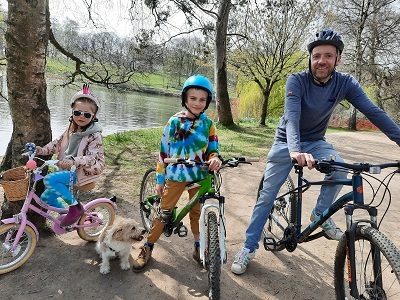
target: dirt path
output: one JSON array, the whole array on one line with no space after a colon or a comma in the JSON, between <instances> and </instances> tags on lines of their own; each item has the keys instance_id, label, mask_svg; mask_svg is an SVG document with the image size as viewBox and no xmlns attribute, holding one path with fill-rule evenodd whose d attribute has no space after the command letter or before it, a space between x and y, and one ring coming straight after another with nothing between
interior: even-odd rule
<instances>
[{"instance_id":1,"label":"dirt path","mask_svg":"<svg viewBox=\"0 0 400 300\"><path fill-rule=\"evenodd\" d=\"M162 236L153 253L153 259L148 268L142 273L136 274L131 271L120 271L117 260L113 262L111 273L102 276L99 272L99 259L94 249L94 244L81 241L76 233L72 232L58 237L40 237L37 248L28 262L12 273L0 275L0 298L13 300L26 299L113 299L117 300L180 299L207 299L207 274L191 259L192 245L192 238L166 237ZM275 253L265 251L262 245L250 265L246 274L239 276L232 274L229 269L235 254L242 247L244 232L249 221L259 182L265 166L265 158L260 162L223 172L223 192L226 197L227 239L228 263L223 266L221 281L221 299L277 299L281 300L296 299L333 299L333 259L336 242L322 239L300 245L292 254L286 251ZM346 160L350 162L362 161L381 162L387 159L395 160L399 158L399 148L381 133L350 133L329 133L328 140L332 142ZM118 210L118 217L128 217L140 221L136 196L130 196L127 178L117 178L118 182L105 182L104 186L110 186L123 195ZM396 219L400 213L398 197L400 185L392 185L393 203L382 230L400 247L400 238L393 228L397 227ZM304 219L302 223L307 224L309 213L315 202L312 198L304 203ZM340 212L334 220L343 228L343 218ZM315 171L309 171L310 178L319 178L321 174ZM138 252L138 244L131 254L136 257ZM312 191L306 197L316 193Z\"/></svg>"}]
</instances>

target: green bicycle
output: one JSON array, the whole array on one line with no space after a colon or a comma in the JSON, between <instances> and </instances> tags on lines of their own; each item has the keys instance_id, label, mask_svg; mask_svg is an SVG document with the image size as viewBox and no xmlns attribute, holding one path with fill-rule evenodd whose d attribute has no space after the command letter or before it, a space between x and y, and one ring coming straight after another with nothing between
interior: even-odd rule
<instances>
[{"instance_id":1,"label":"green bicycle","mask_svg":"<svg viewBox=\"0 0 400 300\"><path fill-rule=\"evenodd\" d=\"M220 299L220 283L221 265L227 262L227 254L225 245L226 235L226 225L224 213L225 198L220 193L220 189L222 182L222 178L220 170L229 167L235 167L243 163L248 164L260 160L257 158L235 157L227 160L223 160L221 169L216 171L209 171L209 175L201 181L188 183L186 190L197 187L201 187L196 194L179 212L176 206L172 212L161 211L160 208L161 197L156 194L156 173L154 169L149 169L145 174L141 183L140 198L140 213L145 229L149 232L155 217L166 223L163 233L168 237L174 233L181 237L187 236L188 231L182 220L198 201L201 205L201 213L199 222L200 232L200 258L204 268L208 271L209 294L209 299ZM164 159L165 163L189 165L197 164L208 170L208 165L196 160L184 159Z\"/></svg>"}]
</instances>

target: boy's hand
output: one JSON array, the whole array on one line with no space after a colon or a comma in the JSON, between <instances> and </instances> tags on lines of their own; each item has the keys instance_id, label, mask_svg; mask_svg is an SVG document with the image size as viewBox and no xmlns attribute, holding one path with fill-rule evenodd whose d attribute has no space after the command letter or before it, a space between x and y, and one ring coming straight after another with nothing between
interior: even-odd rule
<instances>
[{"instance_id":1,"label":"boy's hand","mask_svg":"<svg viewBox=\"0 0 400 300\"><path fill-rule=\"evenodd\" d=\"M211 171L215 171L219 169L221 167L222 163L222 161L218 158L220 157L215 157L205 162L209 165L209 170Z\"/></svg>"}]
</instances>

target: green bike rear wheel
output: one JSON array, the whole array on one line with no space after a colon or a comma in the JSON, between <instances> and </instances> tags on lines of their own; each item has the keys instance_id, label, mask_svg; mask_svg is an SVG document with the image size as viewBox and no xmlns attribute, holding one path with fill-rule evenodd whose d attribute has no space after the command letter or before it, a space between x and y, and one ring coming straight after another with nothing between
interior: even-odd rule
<instances>
[{"instance_id":1,"label":"green bike rear wheel","mask_svg":"<svg viewBox=\"0 0 400 300\"><path fill-rule=\"evenodd\" d=\"M160 204L160 197L157 196L156 185L156 173L155 169L148 169L142 179L140 193L140 203L139 205L140 213L143 225L147 232L150 232L153 222L156 217L156 212ZM148 205L147 200L149 201L153 208L153 209Z\"/></svg>"}]
</instances>

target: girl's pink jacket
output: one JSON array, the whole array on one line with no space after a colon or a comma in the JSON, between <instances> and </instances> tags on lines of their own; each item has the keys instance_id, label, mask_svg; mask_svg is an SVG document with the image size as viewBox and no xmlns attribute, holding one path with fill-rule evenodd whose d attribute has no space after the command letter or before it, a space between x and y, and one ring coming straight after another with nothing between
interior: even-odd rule
<instances>
[{"instance_id":1,"label":"girl's pink jacket","mask_svg":"<svg viewBox=\"0 0 400 300\"><path fill-rule=\"evenodd\" d=\"M86 136L83 136L79 146L77 156L73 158L74 164L77 168L76 174L77 176L77 185L80 186L88 184L98 180L105 166L105 161L104 152L102 144L102 137L101 132L94 132ZM66 138L66 131L60 137L50 142L41 149L38 154L41 155L50 155L58 153L57 160L62 160L65 151L68 145L68 138Z\"/></svg>"}]
</instances>

